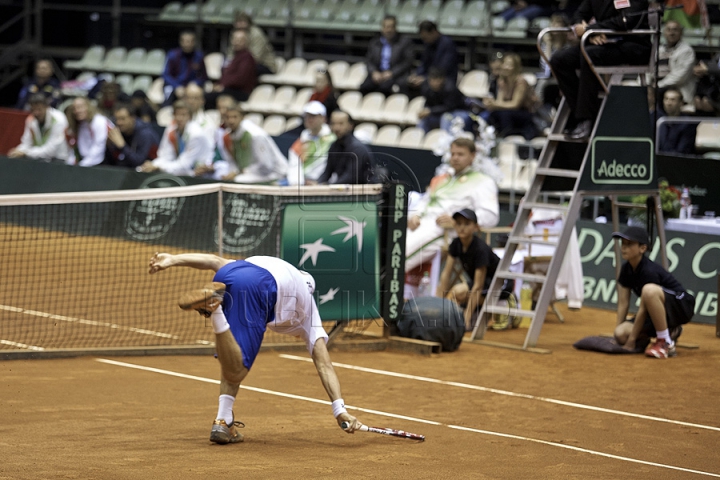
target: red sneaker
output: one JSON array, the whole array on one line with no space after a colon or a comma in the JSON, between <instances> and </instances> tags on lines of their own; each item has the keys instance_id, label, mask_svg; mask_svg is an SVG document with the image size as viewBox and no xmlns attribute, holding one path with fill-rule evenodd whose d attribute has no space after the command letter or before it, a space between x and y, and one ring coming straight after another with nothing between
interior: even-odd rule
<instances>
[{"instance_id":1,"label":"red sneaker","mask_svg":"<svg viewBox=\"0 0 720 480\"><path fill-rule=\"evenodd\" d=\"M645 352L646 356L654 358L660 358L662 359L677 356L675 345L674 343L670 345L665 340L661 339L657 339L655 343L649 347Z\"/></svg>"}]
</instances>

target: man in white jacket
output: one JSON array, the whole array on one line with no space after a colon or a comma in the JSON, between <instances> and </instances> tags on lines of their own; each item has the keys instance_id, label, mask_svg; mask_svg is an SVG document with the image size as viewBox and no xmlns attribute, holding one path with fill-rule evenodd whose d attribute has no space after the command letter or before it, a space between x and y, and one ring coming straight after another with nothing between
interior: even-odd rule
<instances>
[{"instance_id":1,"label":"man in white jacket","mask_svg":"<svg viewBox=\"0 0 720 480\"><path fill-rule=\"evenodd\" d=\"M327 162L328 151L333 142L337 139L326 122L326 108L321 102L311 101L303 108L304 124L305 128L298 139L292 145L288 153L289 167L288 165L287 180L289 185L314 185L325 170Z\"/></svg>"},{"instance_id":2,"label":"man in white jacket","mask_svg":"<svg viewBox=\"0 0 720 480\"><path fill-rule=\"evenodd\" d=\"M272 183L284 177L288 167L287 160L268 133L252 122L244 119L244 114L238 105L233 105L227 109L224 120L226 128L217 130L215 141L215 155L212 165L200 166L195 171L196 175L209 175L218 180L224 180L247 184L253 184Z\"/></svg>"},{"instance_id":3,"label":"man in white jacket","mask_svg":"<svg viewBox=\"0 0 720 480\"><path fill-rule=\"evenodd\" d=\"M67 159L68 153L65 132L68 125L67 120L64 114L48 105L48 101L43 93L36 93L30 96L29 101L31 114L27 117L20 145L10 150L7 155L12 158L27 157L50 160L51 159Z\"/></svg>"},{"instance_id":4,"label":"man in white jacket","mask_svg":"<svg viewBox=\"0 0 720 480\"><path fill-rule=\"evenodd\" d=\"M197 165L209 164L212 160L212 144L205 131L196 123L191 120L191 111L184 101L176 101L173 105L173 123L166 128L159 146L156 159L144 163L136 170L147 173L161 171L175 175L194 176L194 171Z\"/></svg>"}]
</instances>

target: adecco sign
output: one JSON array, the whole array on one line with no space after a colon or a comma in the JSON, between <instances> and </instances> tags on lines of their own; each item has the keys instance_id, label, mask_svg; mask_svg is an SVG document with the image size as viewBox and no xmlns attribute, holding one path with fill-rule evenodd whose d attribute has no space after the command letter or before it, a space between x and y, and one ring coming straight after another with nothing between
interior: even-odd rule
<instances>
[{"instance_id":1,"label":"adecco sign","mask_svg":"<svg viewBox=\"0 0 720 480\"><path fill-rule=\"evenodd\" d=\"M654 168L653 143L649 138L623 137L599 137L593 139L591 149L591 179L593 184L600 185L629 185L646 186L652 184Z\"/></svg>"}]
</instances>

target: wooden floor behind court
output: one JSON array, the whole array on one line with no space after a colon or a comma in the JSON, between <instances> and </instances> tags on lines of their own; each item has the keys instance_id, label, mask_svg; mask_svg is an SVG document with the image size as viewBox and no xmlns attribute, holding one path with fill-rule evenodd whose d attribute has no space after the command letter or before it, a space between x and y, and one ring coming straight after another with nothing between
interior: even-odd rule
<instances>
[{"instance_id":1,"label":"wooden floor behind court","mask_svg":"<svg viewBox=\"0 0 720 480\"><path fill-rule=\"evenodd\" d=\"M712 326L689 324L679 342L700 345L698 349L679 348L677 358L661 361L634 355L607 355L574 350L570 344L582 337L612 331L614 313L588 308L573 313L561 306L567 322L563 325L549 315L538 346L552 350L547 356L464 343L458 352L425 357L392 352L332 352L348 409L367 425L401 429L426 435L424 444L364 432L346 436L335 424L324 390L306 353L283 354L269 351L260 354L235 403L235 418L246 423L244 444L224 446L211 445L207 438L217 407L219 365L213 357L114 357L107 363L91 356L71 359L0 362L2 432L0 477L14 478L196 478L240 474L247 478L434 478L447 473L459 478L590 478L675 479L720 477L720 460L713 450L720 441L720 384L713 381L720 356L720 343ZM488 332L486 339L520 343L525 330Z\"/></svg>"}]
</instances>

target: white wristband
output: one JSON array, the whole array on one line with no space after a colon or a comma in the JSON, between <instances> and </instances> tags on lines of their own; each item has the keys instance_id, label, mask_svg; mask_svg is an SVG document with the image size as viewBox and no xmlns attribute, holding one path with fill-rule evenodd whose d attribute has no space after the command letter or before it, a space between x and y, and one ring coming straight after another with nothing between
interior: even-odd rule
<instances>
[{"instance_id":1,"label":"white wristband","mask_svg":"<svg viewBox=\"0 0 720 480\"><path fill-rule=\"evenodd\" d=\"M344 400L341 398L332 402L332 408L334 417L337 418L340 414L344 413L347 413L347 410L345 409Z\"/></svg>"}]
</instances>

